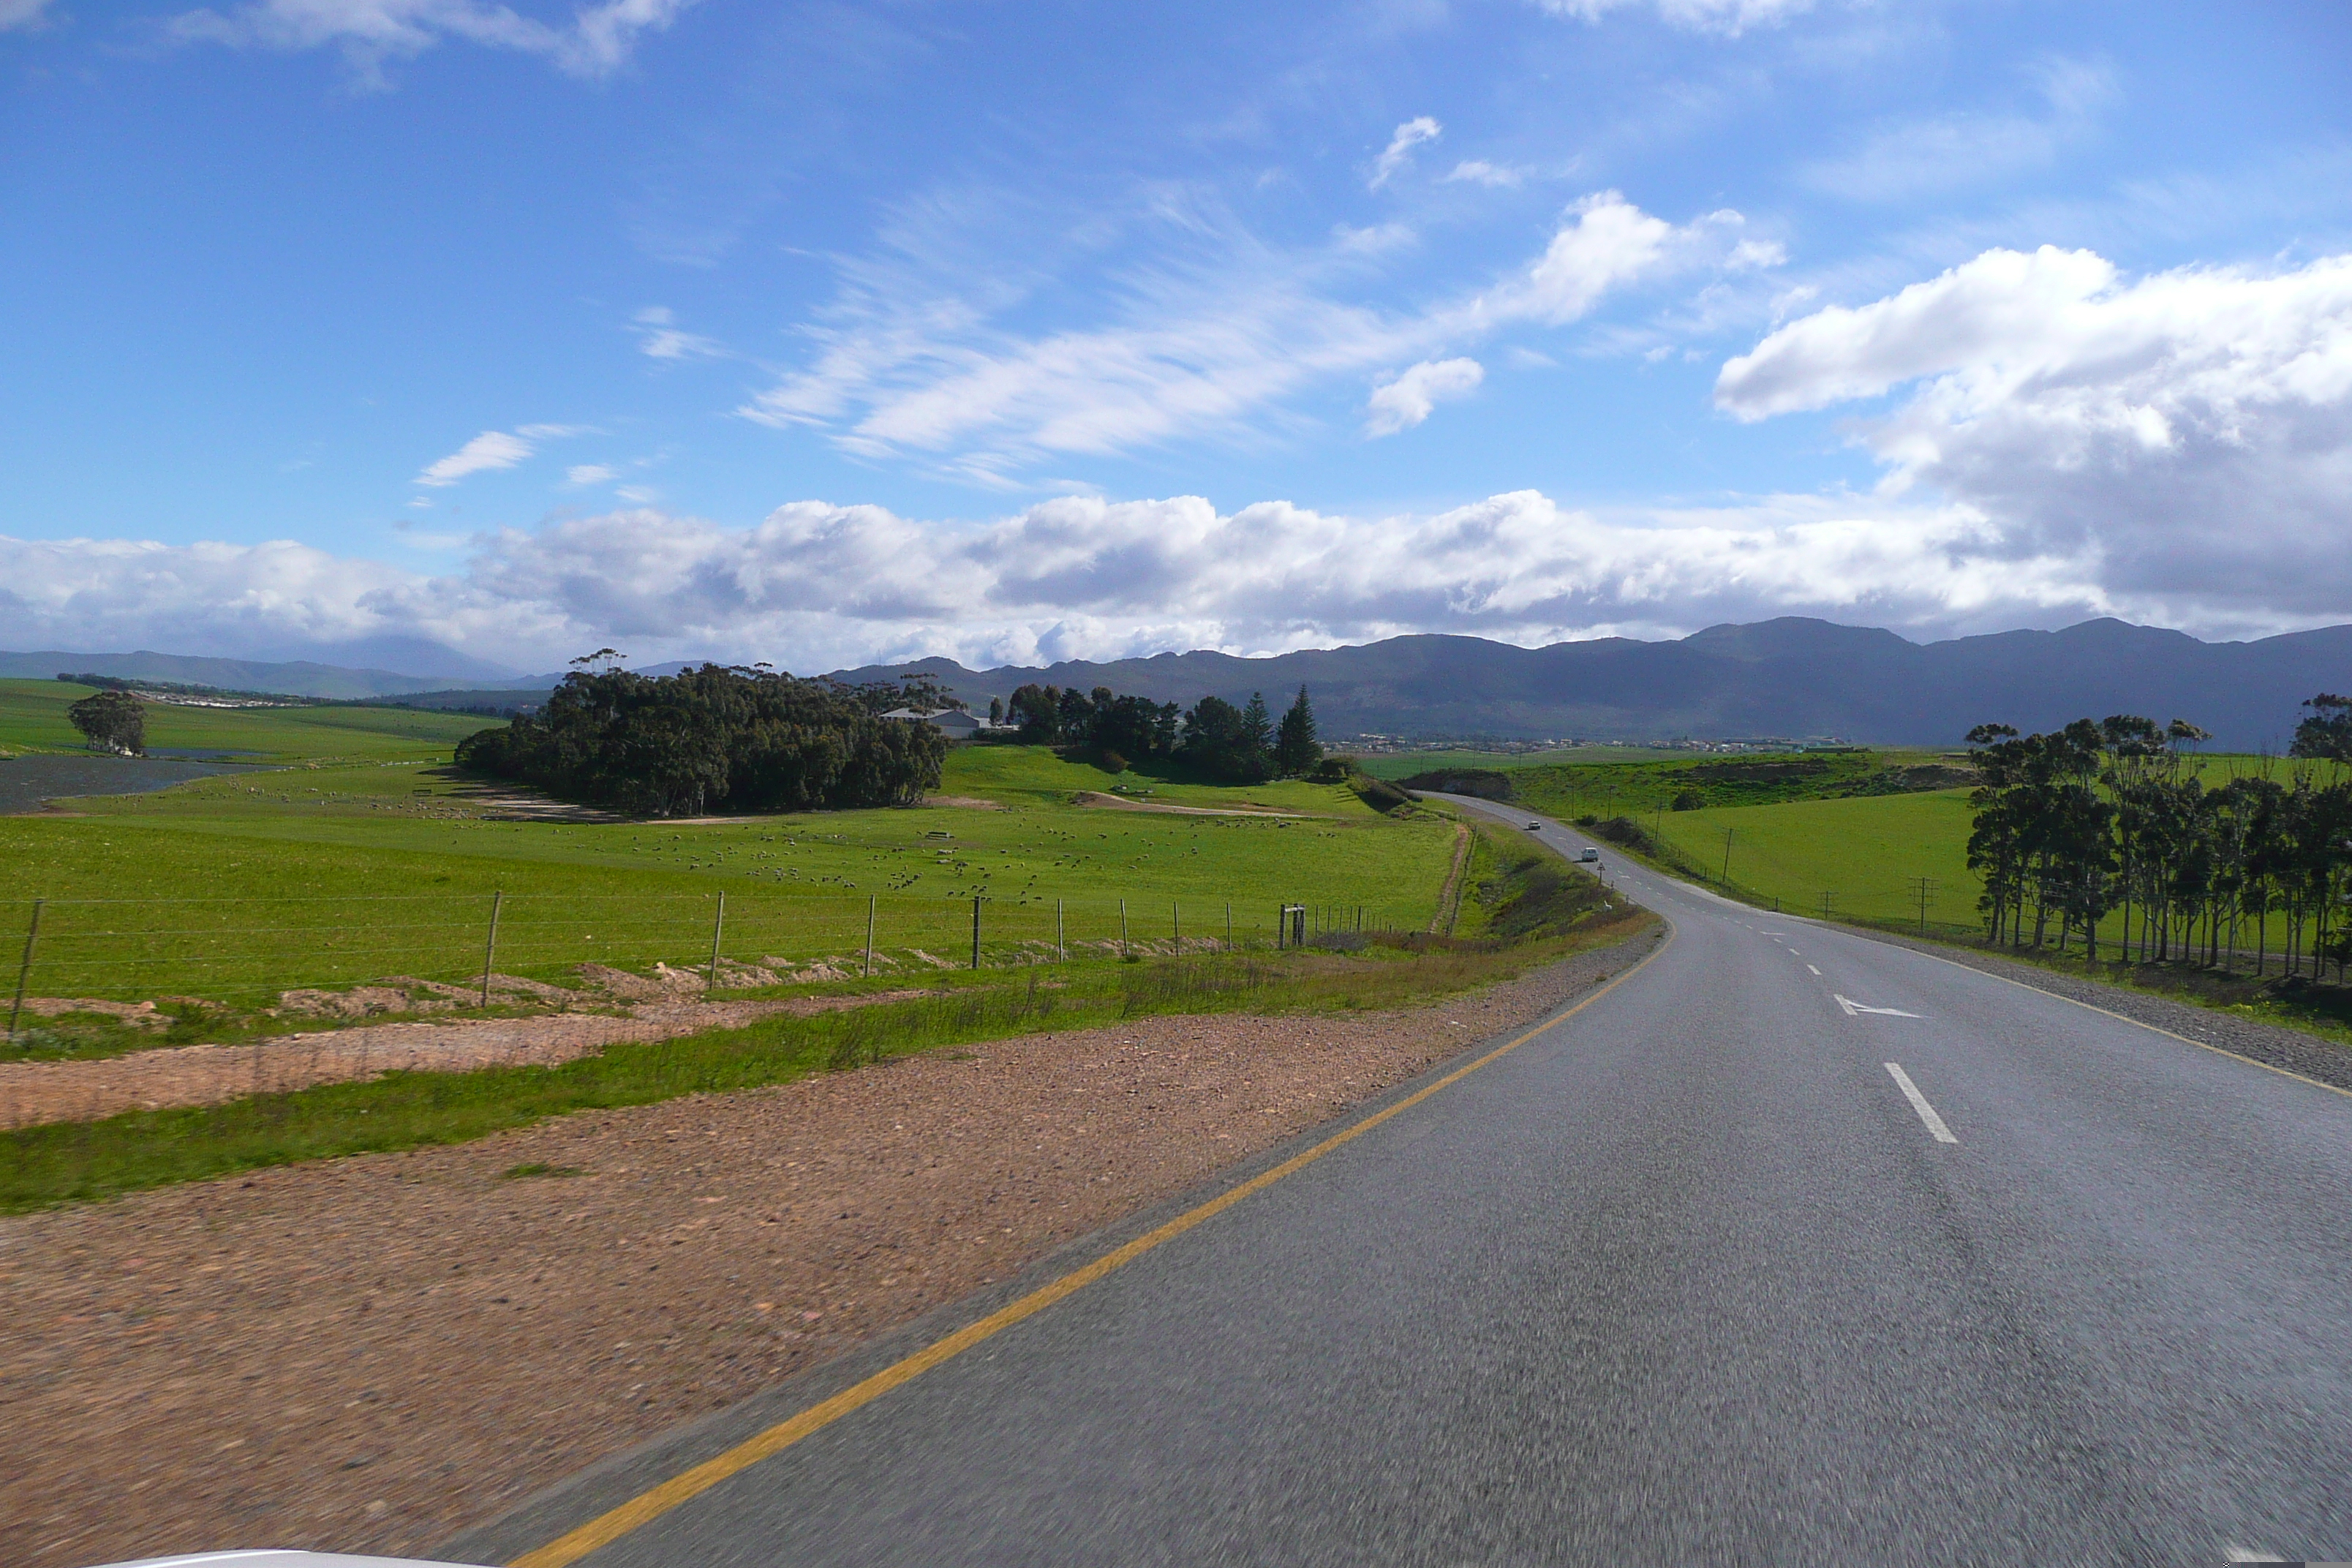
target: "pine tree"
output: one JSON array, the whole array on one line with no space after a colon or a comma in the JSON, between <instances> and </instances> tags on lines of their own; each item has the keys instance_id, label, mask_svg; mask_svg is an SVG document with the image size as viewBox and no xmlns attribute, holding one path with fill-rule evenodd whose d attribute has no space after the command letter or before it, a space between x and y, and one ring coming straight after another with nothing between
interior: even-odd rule
<instances>
[{"instance_id":1,"label":"pine tree","mask_svg":"<svg viewBox=\"0 0 2352 1568\"><path fill-rule=\"evenodd\" d=\"M1275 727L1269 710L1261 692L1255 692L1242 713L1244 752L1251 759L1251 768L1260 779L1271 776L1275 770Z\"/></svg>"},{"instance_id":2,"label":"pine tree","mask_svg":"<svg viewBox=\"0 0 2352 1568\"><path fill-rule=\"evenodd\" d=\"M1307 689L1302 684L1297 699L1281 719L1275 750L1276 772L1284 776L1301 776L1310 772L1320 763L1323 752L1317 736L1316 724Z\"/></svg>"}]
</instances>

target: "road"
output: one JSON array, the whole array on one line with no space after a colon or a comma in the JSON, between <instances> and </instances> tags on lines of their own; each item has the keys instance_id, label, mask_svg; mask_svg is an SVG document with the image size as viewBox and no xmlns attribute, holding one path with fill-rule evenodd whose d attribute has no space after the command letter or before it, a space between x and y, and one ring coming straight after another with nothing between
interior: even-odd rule
<instances>
[{"instance_id":1,"label":"road","mask_svg":"<svg viewBox=\"0 0 2352 1568\"><path fill-rule=\"evenodd\" d=\"M1610 879L1672 921L1675 937L1643 970L1525 1045L1103 1278L643 1524L585 1558L599 1568L1000 1563L2145 1563L2352 1557L2352 1099L1917 952L1736 905L1639 868L1604 863ZM1531 837L1571 853L1586 840L1549 823Z\"/></svg>"}]
</instances>

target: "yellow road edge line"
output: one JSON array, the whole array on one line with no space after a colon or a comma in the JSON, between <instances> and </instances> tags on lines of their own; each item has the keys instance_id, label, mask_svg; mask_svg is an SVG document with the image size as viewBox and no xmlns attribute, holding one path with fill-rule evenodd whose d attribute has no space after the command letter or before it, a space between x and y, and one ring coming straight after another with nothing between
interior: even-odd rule
<instances>
[{"instance_id":1,"label":"yellow road edge line","mask_svg":"<svg viewBox=\"0 0 2352 1568\"><path fill-rule=\"evenodd\" d=\"M2351 1090L2159 1026L2010 976L1981 969L1916 947L1908 950L1964 971L2035 992L2039 995L2050 997L2200 1048L2351 1099Z\"/></svg>"},{"instance_id":2,"label":"yellow road edge line","mask_svg":"<svg viewBox=\"0 0 2352 1568\"><path fill-rule=\"evenodd\" d=\"M1573 1005L1473 1061L1312 1147L772 1427L647 1490L558 1538L513 1560L509 1568L564 1568L887 1394L1079 1290L1436 1094L1573 1016L1625 982L1670 946L1675 932L1668 922L1665 939L1629 968Z\"/></svg>"}]
</instances>

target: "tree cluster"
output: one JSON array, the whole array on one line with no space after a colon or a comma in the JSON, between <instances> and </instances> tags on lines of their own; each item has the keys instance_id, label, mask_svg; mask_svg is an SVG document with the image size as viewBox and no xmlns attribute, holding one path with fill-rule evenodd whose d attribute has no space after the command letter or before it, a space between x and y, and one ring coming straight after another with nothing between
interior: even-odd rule
<instances>
[{"instance_id":1,"label":"tree cluster","mask_svg":"<svg viewBox=\"0 0 2352 1568\"><path fill-rule=\"evenodd\" d=\"M1277 776L1298 776L1311 772L1323 758L1311 706L1304 687L1277 725L1260 693L1241 708L1215 696L1203 697L1190 710L1097 687L1091 693L1032 683L1014 690L1005 707L1021 742L1059 747L1118 767L1161 759L1221 784L1255 784Z\"/></svg>"},{"instance_id":2,"label":"tree cluster","mask_svg":"<svg viewBox=\"0 0 2352 1568\"><path fill-rule=\"evenodd\" d=\"M144 704L129 690L110 688L72 704L67 710L68 719L93 748L130 755L140 755L144 750Z\"/></svg>"},{"instance_id":3,"label":"tree cluster","mask_svg":"<svg viewBox=\"0 0 2352 1568\"><path fill-rule=\"evenodd\" d=\"M2183 720L2163 726L2133 714L2079 720L2057 731L2022 736L2010 725L1982 724L1968 736L1978 776L1967 862L1983 879L1979 905L1990 941L2041 947L2055 933L2061 950L2078 932L2095 962L2101 921L2118 911L2126 957L2219 963L2235 955L2251 934L2259 973L2267 963L2271 921L2281 921L2288 972L2352 957L2352 937L2336 915L2352 871L2352 783L2303 764L2321 759L2352 763L2352 702L2325 694L2310 702L2283 779L2270 764L2209 784L2186 753L2207 734Z\"/></svg>"},{"instance_id":4,"label":"tree cluster","mask_svg":"<svg viewBox=\"0 0 2352 1568\"><path fill-rule=\"evenodd\" d=\"M646 816L692 816L715 811L764 813L914 805L939 783L946 740L933 724L879 717L887 710L937 695L885 684L851 686L765 670L708 664L670 677L650 678L615 668L575 668L538 712L469 736L457 747L456 761L467 770L532 784L557 795ZM607 650L574 664L584 667L611 657Z\"/></svg>"}]
</instances>

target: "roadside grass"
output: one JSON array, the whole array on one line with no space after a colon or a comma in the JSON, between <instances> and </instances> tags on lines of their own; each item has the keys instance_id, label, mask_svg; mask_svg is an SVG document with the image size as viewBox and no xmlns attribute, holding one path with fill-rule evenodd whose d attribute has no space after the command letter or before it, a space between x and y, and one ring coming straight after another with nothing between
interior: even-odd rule
<instances>
[{"instance_id":1,"label":"roadside grass","mask_svg":"<svg viewBox=\"0 0 2352 1568\"><path fill-rule=\"evenodd\" d=\"M943 1047L1169 1014L1339 1012L1405 1007L1515 976L1542 963L1623 940L1653 921L1646 912L1622 906L1567 921L1568 929L1519 942L1369 942L1356 953L1306 952L1203 955L1117 966L1071 966L944 994L638 1044L622 1044L561 1066L494 1068L462 1073L396 1072L371 1081L324 1085L208 1106L135 1112L100 1121L47 1124L0 1133L0 1212L16 1212L316 1159L460 1142L559 1115L651 1103L692 1094L739 1092ZM560 1174L518 1165L509 1177Z\"/></svg>"}]
</instances>

